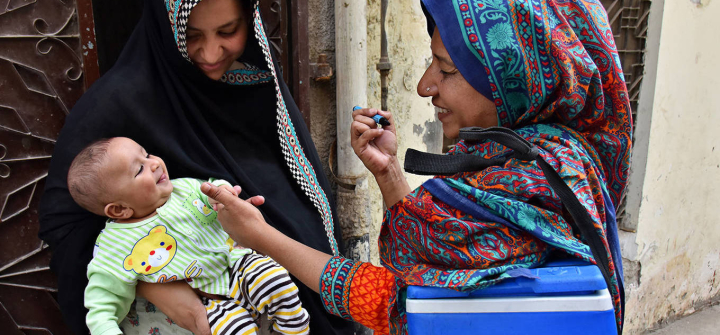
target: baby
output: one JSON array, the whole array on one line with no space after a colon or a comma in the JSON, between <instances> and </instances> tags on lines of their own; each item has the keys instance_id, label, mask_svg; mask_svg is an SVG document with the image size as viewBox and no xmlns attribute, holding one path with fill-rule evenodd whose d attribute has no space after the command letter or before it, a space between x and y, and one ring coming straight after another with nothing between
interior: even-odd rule
<instances>
[{"instance_id":1,"label":"baby","mask_svg":"<svg viewBox=\"0 0 720 335\"><path fill-rule=\"evenodd\" d=\"M297 296L298 290L285 269L268 257L259 255L248 249L232 247L234 243L216 219L217 213L212 209L214 204L200 191L201 180L186 178L170 180L163 160L146 152L139 144L128 138L116 137L95 142L81 151L71 164L68 175L68 186L73 199L84 208L96 214L110 217L97 239L93 258L88 267L88 285L85 291L85 305L89 310L86 321L92 334L122 334L118 324L128 312L135 297L135 288L138 280L153 283L185 280L194 288L208 294L228 297L229 301L203 298L213 334L247 334L258 330L255 321L262 313L267 312L275 330L284 334L309 334L309 317ZM220 180L209 180L214 184L237 196L237 192L227 182Z\"/></svg>"}]
</instances>

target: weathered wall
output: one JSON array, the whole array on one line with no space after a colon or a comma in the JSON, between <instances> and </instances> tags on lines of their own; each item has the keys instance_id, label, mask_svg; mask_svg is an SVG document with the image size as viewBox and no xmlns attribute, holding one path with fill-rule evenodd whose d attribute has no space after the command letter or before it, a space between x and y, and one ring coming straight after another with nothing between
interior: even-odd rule
<instances>
[{"instance_id":1,"label":"weathered wall","mask_svg":"<svg viewBox=\"0 0 720 335\"><path fill-rule=\"evenodd\" d=\"M407 148L440 153L442 138L442 128L429 98L423 98L417 95L416 90L417 83L431 61L430 38L427 32L425 18L418 0L389 0L386 25L388 45L388 56L393 68L388 77L388 109L394 114L398 140L398 157L402 165ZM381 96L380 73L375 68L380 58L381 0L368 0L367 16L368 22L368 106L381 108ZM382 197L375 181L371 175L369 184L371 197L370 201L372 221L376 226L370 237L372 261L378 265L377 239L384 212ZM428 177L405 174L412 189L418 186Z\"/></svg>"},{"instance_id":2,"label":"weathered wall","mask_svg":"<svg viewBox=\"0 0 720 335\"><path fill-rule=\"evenodd\" d=\"M717 35L720 25L720 2L711 0L669 0L664 2L664 11L657 58L657 68L644 179L635 241L638 249L625 252L639 264L639 283L629 286L626 320L628 333L637 333L656 326L664 320L693 312L694 308L720 296L720 207L715 203L720 197L720 96L717 91L720 86L720 40Z\"/></svg>"},{"instance_id":3,"label":"weathered wall","mask_svg":"<svg viewBox=\"0 0 720 335\"><path fill-rule=\"evenodd\" d=\"M399 156L402 162L406 150L410 147L420 150L439 152L442 140L442 130L429 99L423 99L415 93L415 87L431 59L429 44L430 39L426 32L424 17L418 0L393 0L389 2L386 27L388 39L388 54L393 67L388 78L389 94L388 102L389 110L394 113L398 132ZM311 128L312 136L324 165L325 172L329 174L328 158L330 154L330 147L336 136L336 93L334 79L326 82L312 82L310 91L311 97ZM311 62L315 62L320 53L328 54L328 61L335 70L334 1L328 0L309 0L309 44ZM367 0L367 18L368 106L380 108L380 75L376 68L380 55L380 0ZM360 233L370 233L369 242L372 261L378 265L377 237L383 214L383 206L382 197L374 180L371 176L367 184L369 194L366 206L361 212L368 212L367 207L374 223L373 231ZM412 188L416 187L427 178L408 175L408 179ZM345 211L361 211L344 207L339 209ZM333 183L334 192L338 192L337 186Z\"/></svg>"},{"instance_id":4,"label":"weathered wall","mask_svg":"<svg viewBox=\"0 0 720 335\"><path fill-rule=\"evenodd\" d=\"M310 120L311 134L321 159L325 173L330 176L328 161L330 148L336 136L335 97L335 86L334 77L327 81L316 81L311 79L310 86L310 101L311 115ZM334 68L335 33L334 18L334 0L308 0L309 13L308 32L310 63L315 63L322 52L328 56L327 62ZM333 189L336 186L333 181ZM327 195L334 198L332 194Z\"/></svg>"}]
</instances>

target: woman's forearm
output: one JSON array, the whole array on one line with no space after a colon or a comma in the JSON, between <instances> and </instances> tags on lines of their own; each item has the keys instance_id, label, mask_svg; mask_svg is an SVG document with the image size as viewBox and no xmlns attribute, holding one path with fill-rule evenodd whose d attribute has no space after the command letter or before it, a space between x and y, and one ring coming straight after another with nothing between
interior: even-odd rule
<instances>
[{"instance_id":1,"label":"woman's forearm","mask_svg":"<svg viewBox=\"0 0 720 335\"><path fill-rule=\"evenodd\" d=\"M389 164L387 169L381 173L377 173L375 177L383 197L386 207L389 208L401 200L411 192L410 188L400 166L399 161L395 158L392 163Z\"/></svg>"},{"instance_id":2,"label":"woman's forearm","mask_svg":"<svg viewBox=\"0 0 720 335\"><path fill-rule=\"evenodd\" d=\"M217 201L218 220L230 237L240 245L257 251L270 257L285 268L293 275L307 286L318 292L318 284L324 268L331 256L306 246L288 237L267 223L260 212L255 206L263 203L265 201L253 201L254 198L243 200L209 183L204 183L201 187L202 192ZM238 186L237 193L241 191Z\"/></svg>"},{"instance_id":3,"label":"woman's forearm","mask_svg":"<svg viewBox=\"0 0 720 335\"><path fill-rule=\"evenodd\" d=\"M258 237L255 246L257 251L270 257L285 268L294 276L315 292L319 292L319 281L322 274L327 263L332 256L316 250L300 243L288 237L272 227L268 226L268 230Z\"/></svg>"}]
</instances>

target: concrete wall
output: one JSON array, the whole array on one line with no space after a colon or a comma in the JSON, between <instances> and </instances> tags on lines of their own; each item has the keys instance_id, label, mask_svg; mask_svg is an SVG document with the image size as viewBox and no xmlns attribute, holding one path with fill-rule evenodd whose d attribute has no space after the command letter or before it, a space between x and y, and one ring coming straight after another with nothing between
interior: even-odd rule
<instances>
[{"instance_id":1,"label":"concrete wall","mask_svg":"<svg viewBox=\"0 0 720 335\"><path fill-rule=\"evenodd\" d=\"M330 175L328 163L330 148L336 137L335 94L335 84L334 78L328 81L310 81L310 101L311 115L310 120L311 134L321 159L326 175ZM308 26L309 54L310 63L316 62L319 54L323 53L328 56L327 62L334 68L335 33L334 18L334 0L309 0L307 5L310 9ZM336 185L332 181L334 190ZM334 195L328 193L329 197Z\"/></svg>"},{"instance_id":2,"label":"concrete wall","mask_svg":"<svg viewBox=\"0 0 720 335\"><path fill-rule=\"evenodd\" d=\"M394 114L398 131L399 153L401 161L408 147L424 151L441 152L442 130L430 100L419 97L414 88L431 60L430 39L426 31L424 17L418 0L391 0L388 9L387 29L389 58L393 67L388 78L389 88L388 109ZM323 162L325 172L329 174L328 158L330 154L330 147L336 136L336 95L334 79L326 82L312 82L310 91L311 97L311 130L313 139ZM316 61L319 54L324 53L328 55L328 61L335 70L334 19L334 0L309 0L310 15L309 24L310 59L311 63ZM376 68L380 55L380 0L367 0L367 18L368 106L380 108L380 75ZM345 235L356 235L369 234L370 259L373 263L378 264L377 238L384 211L382 197L374 179L370 177L363 191L366 195L366 207L361 210L370 214L372 224L371 231L357 232L344 231ZM420 185L427 177L407 175L412 188ZM333 183L334 192L347 192L340 189ZM345 208L340 210L361 212L357 209Z\"/></svg>"},{"instance_id":3,"label":"concrete wall","mask_svg":"<svg viewBox=\"0 0 720 335\"><path fill-rule=\"evenodd\" d=\"M657 49L657 64L651 112L647 133L635 136L648 136L647 148L640 148L637 154L646 156L645 166L633 166L634 174L644 169L637 233L625 236L626 243L624 253L632 265L629 270L639 272L639 280L629 285L626 321L626 333L639 333L670 319L689 313L720 296L720 207L716 203L720 198L720 79L720 39L717 34L720 29L720 3L715 0L669 0L659 3L663 7L662 28L656 45L649 45L648 49ZM626 241L634 236L634 244Z\"/></svg>"},{"instance_id":4,"label":"concrete wall","mask_svg":"<svg viewBox=\"0 0 720 335\"><path fill-rule=\"evenodd\" d=\"M386 29L388 42L388 56L393 67L388 78L388 108L395 116L398 141L398 156L402 164L407 148L419 150L440 153L442 141L442 127L436 116L435 110L429 98L423 98L417 95L416 90L417 84L432 59L430 47L430 38L427 32L425 18L418 0L388 0ZM381 0L368 0L367 16L368 20L368 104L379 109L381 105L380 74L375 68L380 58L381 30ZM372 175L369 179L371 212L374 229L370 236L371 256L373 263L378 264L377 238L384 213L382 197ZM429 178L425 176L418 176L405 173L411 188L415 188Z\"/></svg>"}]
</instances>

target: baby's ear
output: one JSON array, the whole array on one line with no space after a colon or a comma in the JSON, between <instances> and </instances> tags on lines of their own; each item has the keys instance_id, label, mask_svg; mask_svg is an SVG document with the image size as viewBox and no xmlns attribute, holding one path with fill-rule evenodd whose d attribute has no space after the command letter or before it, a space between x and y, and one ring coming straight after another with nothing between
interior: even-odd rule
<instances>
[{"instance_id":1,"label":"baby's ear","mask_svg":"<svg viewBox=\"0 0 720 335\"><path fill-rule=\"evenodd\" d=\"M104 211L105 215L110 218L115 220L120 219L127 219L131 218L134 213L133 209L124 205L117 203L110 203L105 206Z\"/></svg>"}]
</instances>

